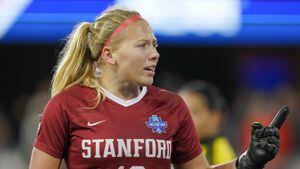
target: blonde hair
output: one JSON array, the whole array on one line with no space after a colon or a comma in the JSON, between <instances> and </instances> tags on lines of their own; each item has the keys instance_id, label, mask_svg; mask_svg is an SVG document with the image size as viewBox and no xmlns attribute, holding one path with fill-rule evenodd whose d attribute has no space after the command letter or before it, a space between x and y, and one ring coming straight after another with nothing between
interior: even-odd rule
<instances>
[{"instance_id":1,"label":"blonde hair","mask_svg":"<svg viewBox=\"0 0 300 169\"><path fill-rule=\"evenodd\" d=\"M95 23L83 22L76 26L72 33L70 34L65 46L59 55L59 59L57 64L55 68L55 73L52 80L51 87L51 98L64 90L73 86L79 85L83 85L94 89L97 91L96 104L93 108L95 108L100 102L104 100L104 95L98 80L94 77L94 73L93 66L94 62L98 61L101 55L103 46L105 42L118 26L128 18L134 15L139 15L138 12L125 9L121 8L110 8L105 11L98 17L96 18ZM112 40L109 46L113 48L118 44L117 40Z\"/></svg>"}]
</instances>

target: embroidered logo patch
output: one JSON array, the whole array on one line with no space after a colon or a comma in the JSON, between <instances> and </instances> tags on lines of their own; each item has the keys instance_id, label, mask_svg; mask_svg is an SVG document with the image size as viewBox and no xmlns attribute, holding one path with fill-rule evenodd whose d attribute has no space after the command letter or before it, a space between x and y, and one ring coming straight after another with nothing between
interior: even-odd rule
<instances>
[{"instance_id":1,"label":"embroidered logo patch","mask_svg":"<svg viewBox=\"0 0 300 169\"><path fill-rule=\"evenodd\" d=\"M146 121L146 124L148 128L151 128L153 133L157 133L159 134L166 133L167 123L167 122L162 120L161 117L156 116L158 115L151 115L153 116L149 117L149 121Z\"/></svg>"}]
</instances>

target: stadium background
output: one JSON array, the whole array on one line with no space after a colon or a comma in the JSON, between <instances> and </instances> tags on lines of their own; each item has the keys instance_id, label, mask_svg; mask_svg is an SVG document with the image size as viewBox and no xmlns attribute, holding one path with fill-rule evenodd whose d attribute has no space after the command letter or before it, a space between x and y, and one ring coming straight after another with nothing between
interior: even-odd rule
<instances>
[{"instance_id":1,"label":"stadium background","mask_svg":"<svg viewBox=\"0 0 300 169\"><path fill-rule=\"evenodd\" d=\"M58 54L64 43L63 39L68 35L76 23L83 21L91 21L105 8L114 4L118 4L140 11L151 24L158 38L160 58L155 79L155 85L175 92L184 82L194 79L202 79L215 83L223 92L230 106L229 116L225 130L238 153L243 152L247 146L250 125L250 121L260 121L267 125L277 110L286 103L291 109L291 114L281 133L283 135L282 146L279 155L268 167L272 169L283 168L291 169L299 168L300 164L295 161L300 155L299 151L300 135L299 115L300 55L300 1L296 0L180 0L119 0L115 1L104 0L0 0L0 74L1 80L0 87L0 168L27 168L31 148L38 122L38 116L48 99L48 88Z\"/></svg>"}]
</instances>

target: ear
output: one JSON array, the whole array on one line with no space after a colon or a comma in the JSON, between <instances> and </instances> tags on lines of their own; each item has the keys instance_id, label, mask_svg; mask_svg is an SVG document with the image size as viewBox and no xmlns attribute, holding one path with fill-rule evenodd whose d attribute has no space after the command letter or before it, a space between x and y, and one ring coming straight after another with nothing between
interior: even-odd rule
<instances>
[{"instance_id":1,"label":"ear","mask_svg":"<svg viewBox=\"0 0 300 169\"><path fill-rule=\"evenodd\" d=\"M110 64L114 64L116 63L116 59L112 57L112 50L107 46L105 46L102 51L101 57L104 61L105 63Z\"/></svg>"}]
</instances>

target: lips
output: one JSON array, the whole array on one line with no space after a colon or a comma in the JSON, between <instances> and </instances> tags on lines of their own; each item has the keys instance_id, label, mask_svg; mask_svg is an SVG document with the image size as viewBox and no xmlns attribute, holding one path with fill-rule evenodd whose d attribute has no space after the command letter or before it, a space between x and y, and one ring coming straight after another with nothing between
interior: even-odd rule
<instances>
[{"instance_id":1,"label":"lips","mask_svg":"<svg viewBox=\"0 0 300 169\"><path fill-rule=\"evenodd\" d=\"M153 65L151 66L145 67L144 70L148 71L155 72L155 67L157 66Z\"/></svg>"}]
</instances>

